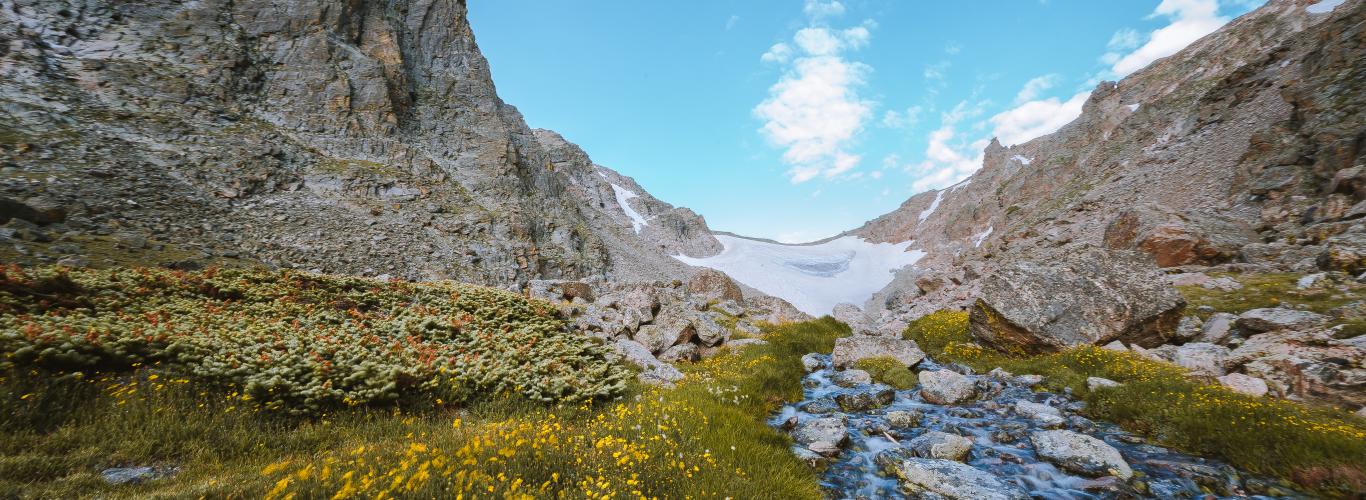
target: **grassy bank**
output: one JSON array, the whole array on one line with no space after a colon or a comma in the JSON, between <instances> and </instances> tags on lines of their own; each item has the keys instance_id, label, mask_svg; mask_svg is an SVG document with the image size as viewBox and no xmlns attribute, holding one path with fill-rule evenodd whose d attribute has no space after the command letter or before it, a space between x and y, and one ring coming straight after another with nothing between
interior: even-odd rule
<instances>
[{"instance_id":1,"label":"grassy bank","mask_svg":"<svg viewBox=\"0 0 1366 500\"><path fill-rule=\"evenodd\" d=\"M967 327L967 313L942 310L914 322L904 334L937 360L962 363L982 372L999 366L1015 374L1044 374L1046 386L1054 390L1069 388L1088 403L1087 411L1092 418L1115 422L1166 445L1196 454L1220 457L1244 470L1287 478L1305 487L1330 493L1366 490L1366 423L1344 412L1311 408L1288 401L1239 395L1223 387L1204 384L1187 377L1181 367L1093 346L1081 346L1052 354L1029 357L1010 357L972 343ZM1125 384L1117 388L1088 391L1085 380L1095 375Z\"/></svg>"},{"instance_id":2,"label":"grassy bank","mask_svg":"<svg viewBox=\"0 0 1366 500\"><path fill-rule=\"evenodd\" d=\"M595 341L565 333L536 304L510 294L454 284L414 285L251 271L227 281L246 284L239 297L213 299L202 280L228 280L223 276L181 275L158 281L161 271L108 271L98 281L66 274L79 287L36 285L49 282L10 268L0 317L16 325L39 324L43 330L8 339L1 381L0 497L285 497L500 496L820 498L815 474L789 452L790 439L764 422L781 401L801 398L801 354L829 350L847 328L831 319L767 328L767 343L683 367L689 376L674 388L640 386L597 364ZM384 342L385 349L329 358L334 371L360 362L388 368L365 373L395 381L393 397L299 398L278 389L254 395L266 374L292 381L290 387L330 386L357 378L328 379L319 361L303 371L296 364L311 357L259 356L318 341L312 334L268 312L283 308L296 315L297 303L313 304L314 323L364 324L367 335L425 324L409 310L421 304L433 318L455 317L464 331L497 345L515 338L512 349L528 358L523 368L560 362L580 375L574 383L550 384L561 372L537 378L544 386L531 392L495 366L469 364L416 372L385 364L426 366L422 358L405 358L405 342L447 343L405 337ZM196 315L211 298L222 321L236 321L240 329L193 333L197 345L224 336L257 360L226 367L227 375L194 367L230 354L208 348L212 356L181 356L175 334L149 335L149 316L159 324L209 324L208 314ZM74 328L60 339L72 317L98 317L105 300L123 301L121 307L189 302L169 316L142 311L104 319L97 331L123 332L101 340L126 347L120 356L74 345L90 328ZM110 486L98 475L102 469L123 466L179 467L174 476L140 485ZM368 296L364 320L329 304ZM47 317L60 304L69 304L64 321ZM53 354L75 350L77 363ZM545 387L571 388L548 397ZM436 294L455 302L438 307ZM13 354L31 344L35 354ZM508 365L510 372L537 372Z\"/></svg>"}]
</instances>

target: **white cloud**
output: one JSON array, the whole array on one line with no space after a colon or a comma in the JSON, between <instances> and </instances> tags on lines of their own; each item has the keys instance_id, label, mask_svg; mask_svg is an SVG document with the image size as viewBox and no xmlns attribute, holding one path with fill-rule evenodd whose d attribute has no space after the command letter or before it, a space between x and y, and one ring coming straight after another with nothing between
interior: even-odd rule
<instances>
[{"instance_id":1,"label":"white cloud","mask_svg":"<svg viewBox=\"0 0 1366 500\"><path fill-rule=\"evenodd\" d=\"M1107 44L1107 49L1112 50L1128 50L1138 47L1141 42L1140 35L1136 30L1130 28L1126 28L1118 31L1113 34L1111 39Z\"/></svg>"},{"instance_id":2,"label":"white cloud","mask_svg":"<svg viewBox=\"0 0 1366 500\"><path fill-rule=\"evenodd\" d=\"M791 47L785 43L780 43L775 44L761 56L761 61L768 62L785 63L791 59L793 52Z\"/></svg>"},{"instance_id":3,"label":"white cloud","mask_svg":"<svg viewBox=\"0 0 1366 500\"><path fill-rule=\"evenodd\" d=\"M841 14L844 7L837 2L808 1L805 10L811 18L811 24L795 32L791 43L777 43L760 58L764 61L785 64L785 72L769 90L769 96L753 109L753 114L765 122L760 131L770 142L785 149L782 158L789 167L787 174L793 183L802 183L819 177L834 178L843 175L853 175L861 157L848 151L848 145L873 115L873 103L857 95L872 67L845 58L844 53L868 45L872 21L844 30L815 24L819 18Z\"/></svg>"},{"instance_id":4,"label":"white cloud","mask_svg":"<svg viewBox=\"0 0 1366 500\"><path fill-rule=\"evenodd\" d=\"M918 178L911 184L914 191L923 191L929 189L939 189L953 185L972 174L982 165L984 148L990 142L986 139L979 139L969 142L958 134L956 126L960 121L979 115L986 103L980 102L970 107L967 102L961 102L950 111L942 114L940 127L929 134L925 155L926 160L910 168Z\"/></svg>"},{"instance_id":5,"label":"white cloud","mask_svg":"<svg viewBox=\"0 0 1366 500\"><path fill-rule=\"evenodd\" d=\"M962 49L962 45L955 42L949 42L945 48L945 52L950 55L956 55L960 53Z\"/></svg>"},{"instance_id":6,"label":"white cloud","mask_svg":"<svg viewBox=\"0 0 1366 500\"><path fill-rule=\"evenodd\" d=\"M1151 17L1166 16L1172 21L1168 25L1151 32L1144 43L1131 52L1122 53L1126 44L1132 46L1137 45L1139 35L1131 30L1116 33L1111 42L1111 51L1102 56L1101 60L1112 65L1111 70L1118 76L1124 76L1140 69L1161 58L1174 54L1201 37L1214 31L1227 22L1228 18L1217 15L1218 5L1217 0L1162 0Z\"/></svg>"},{"instance_id":7,"label":"white cloud","mask_svg":"<svg viewBox=\"0 0 1366 500\"><path fill-rule=\"evenodd\" d=\"M843 14L845 10L844 6L840 1L806 0L803 10L806 15L814 19L839 16Z\"/></svg>"},{"instance_id":8,"label":"white cloud","mask_svg":"<svg viewBox=\"0 0 1366 500\"><path fill-rule=\"evenodd\" d=\"M725 24L725 29L728 31L734 28L740 19L740 16L736 15L731 15L727 20Z\"/></svg>"},{"instance_id":9,"label":"white cloud","mask_svg":"<svg viewBox=\"0 0 1366 500\"><path fill-rule=\"evenodd\" d=\"M883 126L891 128L903 128L912 127L918 123L920 114L922 110L921 106L912 106L903 111L889 110L884 112L881 122Z\"/></svg>"},{"instance_id":10,"label":"white cloud","mask_svg":"<svg viewBox=\"0 0 1366 500\"><path fill-rule=\"evenodd\" d=\"M941 61L935 64L925 66L923 73L925 79L942 82L947 77L946 73L951 63L948 61Z\"/></svg>"},{"instance_id":11,"label":"white cloud","mask_svg":"<svg viewBox=\"0 0 1366 500\"><path fill-rule=\"evenodd\" d=\"M1090 91L1084 91L1074 95L1066 101L1060 101L1057 97L1026 102L1014 108L992 116L989 121L994 125L993 133L1003 145L1009 146L1022 143L1057 130L1079 116Z\"/></svg>"},{"instance_id":12,"label":"white cloud","mask_svg":"<svg viewBox=\"0 0 1366 500\"><path fill-rule=\"evenodd\" d=\"M1059 77L1057 74L1049 74L1034 78L1028 81L1016 96L1015 102L1020 103L1033 100L1042 92L1051 88L1058 83Z\"/></svg>"}]
</instances>

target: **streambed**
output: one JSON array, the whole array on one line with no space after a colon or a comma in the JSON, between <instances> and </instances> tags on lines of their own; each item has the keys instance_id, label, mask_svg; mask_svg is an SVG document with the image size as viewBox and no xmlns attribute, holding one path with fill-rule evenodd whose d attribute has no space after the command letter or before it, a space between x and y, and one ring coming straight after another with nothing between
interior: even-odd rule
<instances>
[{"instance_id":1,"label":"streambed","mask_svg":"<svg viewBox=\"0 0 1366 500\"><path fill-rule=\"evenodd\" d=\"M804 400L784 406L769 424L785 430L800 429L816 420L843 417L847 441L837 455L826 457L812 451L822 446L797 444L793 452L813 463L824 464L822 484L830 498L953 498L929 492L908 493L896 477L884 471L885 465L899 463L916 454L911 451L914 439L936 431L962 436L972 443L963 463L991 475L985 489L973 494L999 493L1001 498L1084 499L1143 498L1311 498L1279 480L1247 474L1219 461L1179 453L1150 443L1111 424L1092 421L1078 414L1085 404L1064 394L1033 390L1038 378L1012 376L1004 373L967 374L979 398L957 405L930 404L916 389L899 391L874 383L836 385L830 355L815 355L821 366L804 377ZM1030 437L1048 430L1066 430L1096 438L1117 450L1134 474L1128 482L1105 474L1076 474L1040 457ZM851 402L851 396L880 394L890 403L870 409L841 408L836 398ZM1057 410L1056 416L1040 416L1028 409L1040 407L1028 403L1042 404ZM918 368L929 372L942 368L926 358ZM967 368L955 367L955 371L968 372Z\"/></svg>"}]
</instances>

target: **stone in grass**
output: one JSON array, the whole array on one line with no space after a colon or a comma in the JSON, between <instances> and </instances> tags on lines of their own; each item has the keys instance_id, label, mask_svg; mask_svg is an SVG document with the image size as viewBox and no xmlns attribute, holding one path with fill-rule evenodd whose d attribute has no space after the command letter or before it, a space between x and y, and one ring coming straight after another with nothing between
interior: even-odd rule
<instances>
[{"instance_id":1,"label":"stone in grass","mask_svg":"<svg viewBox=\"0 0 1366 500\"><path fill-rule=\"evenodd\" d=\"M1231 390L1238 393L1255 397L1261 397L1266 395L1269 391L1268 385L1263 379L1240 373L1231 373L1217 378L1220 383Z\"/></svg>"},{"instance_id":2,"label":"stone in grass","mask_svg":"<svg viewBox=\"0 0 1366 500\"><path fill-rule=\"evenodd\" d=\"M1088 377L1086 382L1088 390L1093 391L1101 389L1118 387L1123 385L1115 381L1109 379L1098 377Z\"/></svg>"},{"instance_id":3,"label":"stone in grass","mask_svg":"<svg viewBox=\"0 0 1366 500\"><path fill-rule=\"evenodd\" d=\"M876 462L882 470L895 477L908 489L922 494L927 493L954 500L1024 500L1030 498L1024 490L1013 484L1005 482L995 475L968 465L950 460L918 458L908 458L892 452L885 452L877 456Z\"/></svg>"},{"instance_id":4,"label":"stone in grass","mask_svg":"<svg viewBox=\"0 0 1366 500\"><path fill-rule=\"evenodd\" d=\"M1134 474L1117 449L1096 438L1067 430L1050 430L1031 433L1030 439L1040 457L1054 463L1064 469L1077 473L1092 476L1111 475L1127 480Z\"/></svg>"},{"instance_id":5,"label":"stone in grass","mask_svg":"<svg viewBox=\"0 0 1366 500\"><path fill-rule=\"evenodd\" d=\"M961 462L967 458L972 446L972 441L962 436L938 431L930 431L911 440L907 445L916 456L923 458L943 459Z\"/></svg>"},{"instance_id":6,"label":"stone in grass","mask_svg":"<svg viewBox=\"0 0 1366 500\"><path fill-rule=\"evenodd\" d=\"M949 370L939 370L921 372L919 378L921 385L921 395L929 402L942 405L955 404L971 399L975 396L975 384L968 377Z\"/></svg>"},{"instance_id":7,"label":"stone in grass","mask_svg":"<svg viewBox=\"0 0 1366 500\"><path fill-rule=\"evenodd\" d=\"M835 367L840 369L852 366L857 362L864 359L879 357L892 357L907 367L912 367L924 359L925 355L914 341L892 338L864 336L856 336L837 338L832 353L833 363Z\"/></svg>"},{"instance_id":8,"label":"stone in grass","mask_svg":"<svg viewBox=\"0 0 1366 500\"><path fill-rule=\"evenodd\" d=\"M113 468L102 470L101 475L106 482L112 485L138 484L170 477L179 471L178 467L144 467Z\"/></svg>"}]
</instances>

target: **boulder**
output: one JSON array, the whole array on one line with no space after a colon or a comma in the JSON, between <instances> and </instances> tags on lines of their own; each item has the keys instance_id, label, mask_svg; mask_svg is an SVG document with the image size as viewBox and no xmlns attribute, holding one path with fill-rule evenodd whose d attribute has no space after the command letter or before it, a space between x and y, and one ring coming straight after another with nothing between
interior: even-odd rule
<instances>
[{"instance_id":1,"label":"boulder","mask_svg":"<svg viewBox=\"0 0 1366 500\"><path fill-rule=\"evenodd\" d=\"M638 342L624 339L620 339L611 345L625 360L641 368L639 379L643 382L651 384L670 384L682 379L684 375L672 365L658 360L648 348Z\"/></svg>"},{"instance_id":2,"label":"boulder","mask_svg":"<svg viewBox=\"0 0 1366 500\"><path fill-rule=\"evenodd\" d=\"M792 433L792 437L796 442L805 446L818 442L827 442L842 446L848 441L847 418L842 416L836 417L824 417L812 419L799 425Z\"/></svg>"},{"instance_id":3,"label":"boulder","mask_svg":"<svg viewBox=\"0 0 1366 500\"><path fill-rule=\"evenodd\" d=\"M715 313L706 312L691 314L690 323L693 325L696 337L703 345L710 346L716 346L728 340L732 334L730 330L720 325L716 320Z\"/></svg>"},{"instance_id":4,"label":"boulder","mask_svg":"<svg viewBox=\"0 0 1366 500\"><path fill-rule=\"evenodd\" d=\"M802 356L801 361L806 372L813 372L820 369L822 365L822 361L820 359L818 354L814 353L809 353Z\"/></svg>"},{"instance_id":5,"label":"boulder","mask_svg":"<svg viewBox=\"0 0 1366 500\"><path fill-rule=\"evenodd\" d=\"M885 416L887 424L893 428L910 428L918 426L922 415L919 411L896 410L887 412Z\"/></svg>"},{"instance_id":6,"label":"boulder","mask_svg":"<svg viewBox=\"0 0 1366 500\"><path fill-rule=\"evenodd\" d=\"M1226 375L1218 377L1218 381L1223 385L1233 391L1238 393L1256 397L1261 397L1266 395L1269 390L1268 384L1262 379L1239 373L1231 373Z\"/></svg>"},{"instance_id":7,"label":"boulder","mask_svg":"<svg viewBox=\"0 0 1366 500\"><path fill-rule=\"evenodd\" d=\"M736 302L732 300L725 300L711 305L710 308L715 311L729 316L736 317L743 316L745 313L745 309Z\"/></svg>"},{"instance_id":8,"label":"boulder","mask_svg":"<svg viewBox=\"0 0 1366 500\"><path fill-rule=\"evenodd\" d=\"M1226 347L1208 343L1195 342L1182 345L1176 349L1173 361L1177 364L1198 374L1218 377L1225 374L1229 360L1230 350Z\"/></svg>"},{"instance_id":9,"label":"boulder","mask_svg":"<svg viewBox=\"0 0 1366 500\"><path fill-rule=\"evenodd\" d=\"M1271 395L1314 404L1351 408L1366 405L1366 336L1343 339L1335 338L1336 329L1316 329L1307 331L1283 330L1264 333L1250 337L1230 353L1230 366L1239 366L1242 373L1265 380Z\"/></svg>"},{"instance_id":10,"label":"boulder","mask_svg":"<svg viewBox=\"0 0 1366 500\"><path fill-rule=\"evenodd\" d=\"M801 321L812 319L809 315L802 312L783 299L770 296L759 296L746 299L747 311L747 316L754 321L761 321L773 324Z\"/></svg>"},{"instance_id":11,"label":"boulder","mask_svg":"<svg viewBox=\"0 0 1366 500\"><path fill-rule=\"evenodd\" d=\"M1088 377L1086 381L1088 390L1093 391L1101 389L1118 387L1122 385L1118 382L1109 379L1098 377Z\"/></svg>"},{"instance_id":12,"label":"boulder","mask_svg":"<svg viewBox=\"0 0 1366 500\"><path fill-rule=\"evenodd\" d=\"M662 318L654 324L640 326L632 339L655 353L660 353L672 346L687 343L692 339L696 332L695 326L685 318L674 316L666 318Z\"/></svg>"},{"instance_id":13,"label":"boulder","mask_svg":"<svg viewBox=\"0 0 1366 500\"><path fill-rule=\"evenodd\" d=\"M972 441L959 435L936 431L930 431L909 441L906 446L918 457L925 458L950 460L962 462L967 458L972 446Z\"/></svg>"},{"instance_id":14,"label":"boulder","mask_svg":"<svg viewBox=\"0 0 1366 500\"><path fill-rule=\"evenodd\" d=\"M1050 430L1031 433L1030 439L1040 457L1054 463L1064 469L1077 473L1091 476L1112 475L1126 480L1133 476L1133 472L1118 450L1098 439L1082 434L1065 430Z\"/></svg>"},{"instance_id":15,"label":"boulder","mask_svg":"<svg viewBox=\"0 0 1366 500\"><path fill-rule=\"evenodd\" d=\"M571 300L578 298L591 302L595 300L595 294L591 285L585 283L572 281L567 281L559 284L562 295L565 300Z\"/></svg>"},{"instance_id":16,"label":"boulder","mask_svg":"<svg viewBox=\"0 0 1366 500\"><path fill-rule=\"evenodd\" d=\"M919 379L921 386L921 395L925 400L935 404L948 405L955 404L972 399L976 391L974 382L967 377L951 370L938 370L936 371L924 371L919 374Z\"/></svg>"},{"instance_id":17,"label":"boulder","mask_svg":"<svg viewBox=\"0 0 1366 500\"><path fill-rule=\"evenodd\" d=\"M1024 490L1013 484L1004 481L996 475L953 460L905 457L893 452L885 452L877 456L877 465L887 474L897 478L901 484L912 491L929 493L953 500L1026 500L1031 498Z\"/></svg>"},{"instance_id":18,"label":"boulder","mask_svg":"<svg viewBox=\"0 0 1366 500\"><path fill-rule=\"evenodd\" d=\"M834 367L841 369L851 366L858 361L865 359L877 357L892 357L908 367L914 366L924 359L925 355L914 341L894 338L855 335L836 339L832 354Z\"/></svg>"},{"instance_id":19,"label":"boulder","mask_svg":"<svg viewBox=\"0 0 1366 500\"><path fill-rule=\"evenodd\" d=\"M872 383L872 378L870 374L864 370L854 369L848 369L837 372L831 377L831 381L835 384L842 387L852 387L863 384L868 384Z\"/></svg>"},{"instance_id":20,"label":"boulder","mask_svg":"<svg viewBox=\"0 0 1366 500\"><path fill-rule=\"evenodd\" d=\"M1313 312L1284 308L1261 308L1247 311L1239 315L1236 323L1239 328L1250 333L1258 333L1284 329L1301 330L1317 327L1326 323L1329 318Z\"/></svg>"},{"instance_id":21,"label":"boulder","mask_svg":"<svg viewBox=\"0 0 1366 500\"><path fill-rule=\"evenodd\" d=\"M1179 322L1173 335L1173 339L1177 341L1184 342L1196 339L1200 334L1202 330L1203 322L1198 316L1184 316Z\"/></svg>"},{"instance_id":22,"label":"boulder","mask_svg":"<svg viewBox=\"0 0 1366 500\"><path fill-rule=\"evenodd\" d=\"M739 349L746 346L759 345L768 345L767 341L762 339L749 338L745 339L737 339L729 340L721 346L730 349Z\"/></svg>"},{"instance_id":23,"label":"boulder","mask_svg":"<svg viewBox=\"0 0 1366 500\"><path fill-rule=\"evenodd\" d=\"M699 360L701 356L700 351L697 345L688 343L671 346L657 356L662 361L671 363L680 361L693 362Z\"/></svg>"},{"instance_id":24,"label":"boulder","mask_svg":"<svg viewBox=\"0 0 1366 500\"><path fill-rule=\"evenodd\" d=\"M1048 405L1021 400L1016 402L1014 408L1016 413L1027 418L1037 421L1047 427L1054 427L1061 426L1065 421L1060 411L1056 408Z\"/></svg>"},{"instance_id":25,"label":"boulder","mask_svg":"<svg viewBox=\"0 0 1366 500\"><path fill-rule=\"evenodd\" d=\"M744 303L744 297L741 288L726 274L717 270L704 268L693 275L688 281L686 290L691 295L709 300L725 301L729 300L739 303Z\"/></svg>"},{"instance_id":26,"label":"boulder","mask_svg":"<svg viewBox=\"0 0 1366 500\"><path fill-rule=\"evenodd\" d=\"M839 303L834 306L831 314L835 319L848 325L855 335L872 335L876 333L870 324L869 320L862 310L856 305L848 303Z\"/></svg>"},{"instance_id":27,"label":"boulder","mask_svg":"<svg viewBox=\"0 0 1366 500\"><path fill-rule=\"evenodd\" d=\"M1200 342L1222 345L1228 341L1232 334L1232 329L1238 317L1232 314L1226 313L1216 313L1203 323L1200 336L1196 339Z\"/></svg>"},{"instance_id":28,"label":"boulder","mask_svg":"<svg viewBox=\"0 0 1366 500\"><path fill-rule=\"evenodd\" d=\"M1184 300L1155 267L1133 252L1110 251L1092 248L1074 253L1060 261L1044 263L1021 262L1006 266L982 280L982 289L970 313L970 334L980 342L1008 352L1043 353L1081 344L1103 345L1117 340L1146 347L1160 346L1173 336L1185 305Z\"/></svg>"},{"instance_id":29,"label":"boulder","mask_svg":"<svg viewBox=\"0 0 1366 500\"><path fill-rule=\"evenodd\" d=\"M1241 247L1256 240L1257 236L1251 228L1236 219L1193 211L1179 212L1154 204L1147 204L1124 210L1108 223L1104 233L1104 243L1107 248L1118 250L1139 250L1149 254L1160 268L1194 264L1215 264L1229 261L1238 256Z\"/></svg>"},{"instance_id":30,"label":"boulder","mask_svg":"<svg viewBox=\"0 0 1366 500\"><path fill-rule=\"evenodd\" d=\"M836 403L846 412L862 412L882 407L892 402L895 398L895 391L891 389L885 389L873 391L864 391L838 394L835 398Z\"/></svg>"}]
</instances>

